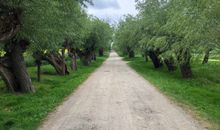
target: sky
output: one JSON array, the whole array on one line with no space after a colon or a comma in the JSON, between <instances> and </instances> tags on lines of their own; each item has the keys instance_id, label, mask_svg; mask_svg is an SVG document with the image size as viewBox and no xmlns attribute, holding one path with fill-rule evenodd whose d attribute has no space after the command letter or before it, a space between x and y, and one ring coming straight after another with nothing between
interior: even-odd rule
<instances>
[{"instance_id":1,"label":"sky","mask_svg":"<svg viewBox=\"0 0 220 130\"><path fill-rule=\"evenodd\" d=\"M135 7L135 0L93 0L94 5L89 5L87 9L88 13L88 14L93 15L97 17L105 20L112 24L117 23L123 16L128 14L135 15L138 13Z\"/></svg>"}]
</instances>

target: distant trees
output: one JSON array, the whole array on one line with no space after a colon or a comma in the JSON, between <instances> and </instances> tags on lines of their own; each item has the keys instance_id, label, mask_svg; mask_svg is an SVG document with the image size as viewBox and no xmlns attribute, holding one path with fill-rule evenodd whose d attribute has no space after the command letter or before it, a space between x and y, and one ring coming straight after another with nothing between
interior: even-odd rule
<instances>
[{"instance_id":1,"label":"distant trees","mask_svg":"<svg viewBox=\"0 0 220 130\"><path fill-rule=\"evenodd\" d=\"M96 53L94 53L100 49L104 50L110 46L110 43L112 35L112 30L109 24L102 21L96 18L90 18L90 21L87 22L85 26L86 28L85 32L84 30L83 41L80 45L80 48L77 48L76 52L84 65L89 65L92 59L96 60Z\"/></svg>"},{"instance_id":2,"label":"distant trees","mask_svg":"<svg viewBox=\"0 0 220 130\"><path fill-rule=\"evenodd\" d=\"M125 35L120 26L119 27L117 33L122 36L115 37L117 41L129 40L125 42L117 42L118 48L123 48L121 52L124 52L125 46L131 44L128 42L136 43L135 48L139 48L145 56L150 58L154 64L155 68L160 68L164 64L166 65L169 71L174 71L178 65L178 67L180 70L183 77L188 78L192 77L193 74L191 68L191 59L193 54L198 53L205 52L204 63L208 62L209 52L214 49L219 47L218 46L220 38L219 31L220 26L219 21L220 15L219 10L220 4L218 0L212 0L208 1L204 0L198 1L184 0L186 1L176 0L163 1L157 0L146 0L142 1L138 1L138 8L140 12L139 15L132 21L137 21L135 26L138 28L138 39L134 37L125 38L130 35ZM125 20L120 23L132 28L134 25L129 22L130 21ZM128 29L127 34L132 34L136 31L133 29ZM130 16L126 17L129 18Z\"/></svg>"},{"instance_id":3,"label":"distant trees","mask_svg":"<svg viewBox=\"0 0 220 130\"><path fill-rule=\"evenodd\" d=\"M107 45L111 37L111 27L106 22L88 17L83 8L82 10L82 5L86 6L85 2L92 2L89 0L70 0L60 1L54 0L46 1L14 0L0 0L0 48L1 52L0 59L0 74L10 92L34 92L35 90L28 74L24 60L23 53L27 51L32 52L38 67L38 77L40 74L40 66L43 59L53 66L59 75L65 75L69 73L65 60L65 53L67 49L73 63L72 68L76 71L76 55L80 56L82 60L85 55L89 57L100 47ZM101 29L104 32L96 31L99 25L106 25ZM101 40L98 36L102 33ZM105 40L102 40L105 36Z\"/></svg>"},{"instance_id":4,"label":"distant trees","mask_svg":"<svg viewBox=\"0 0 220 130\"><path fill-rule=\"evenodd\" d=\"M131 16L127 16L125 20L120 22L117 29L115 36L115 44L119 45L118 46L118 50L119 48L125 56L126 55L131 58L135 56L135 51L138 46L138 42L140 38L139 32L138 28L139 30L138 24L138 20Z\"/></svg>"}]
</instances>

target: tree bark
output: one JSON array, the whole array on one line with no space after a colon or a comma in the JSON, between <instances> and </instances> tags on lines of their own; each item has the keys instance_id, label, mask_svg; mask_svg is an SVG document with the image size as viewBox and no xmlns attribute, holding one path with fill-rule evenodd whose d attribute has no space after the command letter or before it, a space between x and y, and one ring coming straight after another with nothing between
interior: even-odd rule
<instances>
[{"instance_id":1,"label":"tree bark","mask_svg":"<svg viewBox=\"0 0 220 130\"><path fill-rule=\"evenodd\" d=\"M94 51L92 58L95 62L97 60L96 55L96 53Z\"/></svg>"},{"instance_id":2,"label":"tree bark","mask_svg":"<svg viewBox=\"0 0 220 130\"><path fill-rule=\"evenodd\" d=\"M81 63L85 66L89 66L91 62L93 54L92 51L88 50L90 49L81 50L77 49L76 51L78 55L80 58Z\"/></svg>"},{"instance_id":3,"label":"tree bark","mask_svg":"<svg viewBox=\"0 0 220 130\"><path fill-rule=\"evenodd\" d=\"M12 67L12 69L15 75L15 77L17 81L20 86L21 90L21 92L33 92L35 91L32 85L31 79L30 78L27 72L27 71L23 57L22 48L21 49L20 45L15 45L11 53Z\"/></svg>"},{"instance_id":4,"label":"tree bark","mask_svg":"<svg viewBox=\"0 0 220 130\"><path fill-rule=\"evenodd\" d=\"M38 51L37 51L32 54L34 55L32 55L35 60L35 62L37 66L37 81L40 82L41 78L41 71L42 57L42 53Z\"/></svg>"},{"instance_id":5,"label":"tree bark","mask_svg":"<svg viewBox=\"0 0 220 130\"><path fill-rule=\"evenodd\" d=\"M73 71L77 71L78 70L77 61L77 55L75 49L69 49L69 57L71 57L71 68Z\"/></svg>"},{"instance_id":6,"label":"tree bark","mask_svg":"<svg viewBox=\"0 0 220 130\"><path fill-rule=\"evenodd\" d=\"M53 66L56 71L58 75L62 75L62 76L70 74L69 73L66 63L65 65L65 60L63 56L56 52L51 52L47 54L42 54L42 60L45 60L46 61Z\"/></svg>"},{"instance_id":7,"label":"tree bark","mask_svg":"<svg viewBox=\"0 0 220 130\"><path fill-rule=\"evenodd\" d=\"M182 50L181 48L177 55L177 60L178 60L181 72L183 78L191 78L193 75L191 68L190 62L191 58L190 50L186 48L182 48Z\"/></svg>"},{"instance_id":8,"label":"tree bark","mask_svg":"<svg viewBox=\"0 0 220 130\"><path fill-rule=\"evenodd\" d=\"M26 49L26 45L27 47L26 41L22 40L21 40L17 43L10 43L8 47L7 45L9 51L7 51L5 56L1 58L0 69L0 73L9 91L13 92L17 92L30 93L35 92L35 90L33 86L32 87L32 82L27 72L27 71L23 56L23 53Z\"/></svg>"},{"instance_id":9,"label":"tree bark","mask_svg":"<svg viewBox=\"0 0 220 130\"><path fill-rule=\"evenodd\" d=\"M11 72L11 68L8 67L3 65L4 64L0 64L0 74L2 78L6 85L8 91L13 92L18 92L19 90L17 82L15 81L15 77L12 71Z\"/></svg>"},{"instance_id":10,"label":"tree bark","mask_svg":"<svg viewBox=\"0 0 220 130\"><path fill-rule=\"evenodd\" d=\"M205 54L202 64L207 64L209 59L210 53L212 50L211 48L210 48L206 50L205 53Z\"/></svg>"},{"instance_id":11,"label":"tree bark","mask_svg":"<svg viewBox=\"0 0 220 130\"><path fill-rule=\"evenodd\" d=\"M176 70L176 65L175 67L174 59L172 58L168 58L164 60L164 62L166 65L168 69L168 71L170 71L171 72Z\"/></svg>"},{"instance_id":12,"label":"tree bark","mask_svg":"<svg viewBox=\"0 0 220 130\"><path fill-rule=\"evenodd\" d=\"M100 48L99 51L99 55L100 57L104 56L104 48Z\"/></svg>"},{"instance_id":13,"label":"tree bark","mask_svg":"<svg viewBox=\"0 0 220 130\"><path fill-rule=\"evenodd\" d=\"M151 51L149 51L149 56L153 63L155 68L159 68L163 66L163 65L161 61L156 53L157 52Z\"/></svg>"},{"instance_id":14,"label":"tree bark","mask_svg":"<svg viewBox=\"0 0 220 130\"><path fill-rule=\"evenodd\" d=\"M130 50L128 53L129 58L134 58L135 56L135 54L133 50Z\"/></svg>"},{"instance_id":15,"label":"tree bark","mask_svg":"<svg viewBox=\"0 0 220 130\"><path fill-rule=\"evenodd\" d=\"M91 59L90 56L86 56L82 55L81 57L80 55L80 59L83 65L85 66L89 66L91 62L90 59Z\"/></svg>"}]
</instances>

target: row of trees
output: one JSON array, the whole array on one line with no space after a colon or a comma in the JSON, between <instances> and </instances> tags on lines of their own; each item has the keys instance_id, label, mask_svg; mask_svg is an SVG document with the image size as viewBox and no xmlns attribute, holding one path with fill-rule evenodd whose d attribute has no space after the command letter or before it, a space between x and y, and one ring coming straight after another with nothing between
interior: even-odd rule
<instances>
[{"instance_id":1,"label":"row of trees","mask_svg":"<svg viewBox=\"0 0 220 130\"><path fill-rule=\"evenodd\" d=\"M55 0L43 1L17 0L0 0L0 49L1 53L0 58L0 74L6 85L8 90L12 92L36 92L28 74L23 55L26 52L32 53L38 67L38 76L40 76L40 68L42 61L46 61L53 66L59 75L65 75L69 73L65 61L66 51L71 58L72 64L71 68L76 71L77 67L76 59L79 57L84 65L89 65L92 59L96 59L96 51L98 51L102 57L104 49L105 49L109 46L112 34L112 30L109 24L96 18L87 15L84 8L87 4L92 2L88 0L71 0L59 1Z\"/></svg>"},{"instance_id":2,"label":"row of trees","mask_svg":"<svg viewBox=\"0 0 220 130\"><path fill-rule=\"evenodd\" d=\"M220 30L220 0L151 0L137 1L137 7L140 11L137 17L127 16L124 20L120 22L115 35L115 43L118 50L122 50L124 54L126 54L130 57L134 56L134 52L138 50L145 56L146 60L149 58L151 59L153 63L155 68L159 68L166 64L169 71L174 71L178 68L180 68L181 73L184 78L190 78L193 74L191 68L191 63L192 55L197 54L203 54L205 51L205 55L203 63L207 63L208 61L210 51L219 50Z\"/></svg>"}]
</instances>

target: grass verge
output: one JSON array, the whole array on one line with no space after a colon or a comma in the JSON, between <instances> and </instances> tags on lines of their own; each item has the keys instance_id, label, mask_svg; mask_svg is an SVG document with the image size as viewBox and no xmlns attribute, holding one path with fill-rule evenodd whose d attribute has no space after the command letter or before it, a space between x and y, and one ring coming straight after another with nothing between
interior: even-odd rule
<instances>
[{"instance_id":1,"label":"grass verge","mask_svg":"<svg viewBox=\"0 0 220 130\"><path fill-rule=\"evenodd\" d=\"M103 58L98 57L96 62L94 62L88 67L83 66L79 64L79 70L76 72L71 72L71 74L67 76L57 76L54 70L50 65L46 65L42 66L42 74L41 76L42 80L40 83L36 81L36 67L29 67L28 70L31 77L34 85L37 90L35 94L13 94L4 92L2 87L0 87L0 129L5 130L35 130L40 124L49 112L53 111L64 99L66 97L72 93L81 83L87 79L90 74L104 62L107 57L101 57ZM4 84L0 83L1 86Z\"/></svg>"},{"instance_id":2,"label":"grass verge","mask_svg":"<svg viewBox=\"0 0 220 130\"><path fill-rule=\"evenodd\" d=\"M205 65L200 64L200 62L194 62L193 67L194 77L190 79L185 80L181 78L180 72L173 72L171 73L166 70L166 66L160 69L154 69L151 62L145 62L143 58L139 57L130 59L124 58L124 60L129 61L128 64L141 75L150 82L162 92L172 99L188 107L195 112L198 117L201 117L208 121L212 125L211 129L220 130L220 62L216 62L212 61L209 64Z\"/></svg>"}]
</instances>

